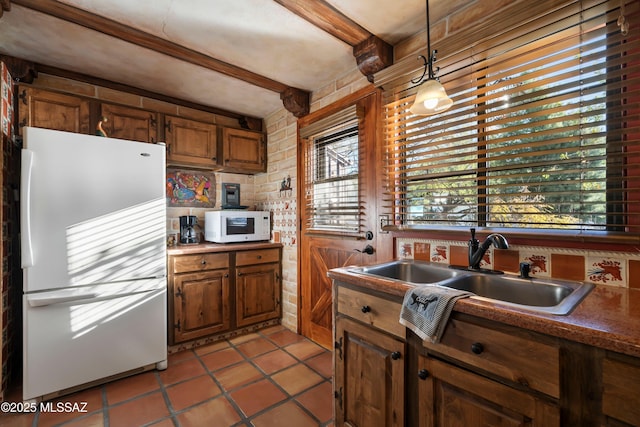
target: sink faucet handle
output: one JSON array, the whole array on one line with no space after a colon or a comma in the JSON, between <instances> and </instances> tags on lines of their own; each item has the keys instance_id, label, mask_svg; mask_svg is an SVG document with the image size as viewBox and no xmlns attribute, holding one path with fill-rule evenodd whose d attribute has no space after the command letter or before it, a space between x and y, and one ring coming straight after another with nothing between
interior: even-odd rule
<instances>
[{"instance_id":1,"label":"sink faucet handle","mask_svg":"<svg viewBox=\"0 0 640 427\"><path fill-rule=\"evenodd\" d=\"M470 228L471 236L471 240L475 240L475 237L476 229L472 227Z\"/></svg>"}]
</instances>

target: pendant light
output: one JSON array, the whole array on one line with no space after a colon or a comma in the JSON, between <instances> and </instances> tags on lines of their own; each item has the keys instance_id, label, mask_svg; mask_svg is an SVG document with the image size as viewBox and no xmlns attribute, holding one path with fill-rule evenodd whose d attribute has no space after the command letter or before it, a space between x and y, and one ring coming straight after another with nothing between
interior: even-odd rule
<instances>
[{"instance_id":1,"label":"pendant light","mask_svg":"<svg viewBox=\"0 0 640 427\"><path fill-rule=\"evenodd\" d=\"M429 16L429 2L426 0L426 6L427 38L427 51L429 56L428 60L422 55L418 56L424 61L424 70L422 76L416 80L411 80L411 82L420 86L413 105L409 108L411 113L417 115L432 115L440 113L450 108L453 102L447 95L443 86L435 76L433 64L436 60L436 56L437 50L431 51L430 39ZM428 77L425 81L424 77L428 72Z\"/></svg>"}]
</instances>

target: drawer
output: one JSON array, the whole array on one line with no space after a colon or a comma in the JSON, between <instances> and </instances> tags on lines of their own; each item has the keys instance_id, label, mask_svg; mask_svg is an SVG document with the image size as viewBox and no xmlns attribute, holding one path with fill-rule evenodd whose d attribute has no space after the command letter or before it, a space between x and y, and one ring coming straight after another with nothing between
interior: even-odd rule
<instances>
[{"instance_id":1,"label":"drawer","mask_svg":"<svg viewBox=\"0 0 640 427\"><path fill-rule=\"evenodd\" d=\"M229 254L225 252L226 253L208 253L189 255L172 256L170 259L170 268L173 273L195 272L199 271L225 268L229 268Z\"/></svg>"},{"instance_id":2,"label":"drawer","mask_svg":"<svg viewBox=\"0 0 640 427\"><path fill-rule=\"evenodd\" d=\"M338 312L382 330L397 337L405 338L406 334L406 330L405 326L399 323L401 307L401 303L390 301L389 300L351 289L342 287L338 287L337 292L337 308Z\"/></svg>"},{"instance_id":3,"label":"drawer","mask_svg":"<svg viewBox=\"0 0 640 427\"><path fill-rule=\"evenodd\" d=\"M239 266L265 263L280 262L280 251L277 247L272 249L253 250L245 251L240 251L236 252L236 265Z\"/></svg>"},{"instance_id":4,"label":"drawer","mask_svg":"<svg viewBox=\"0 0 640 427\"><path fill-rule=\"evenodd\" d=\"M640 364L637 360L629 363L623 361L606 358L603 362L603 413L617 420L626 422L632 425L636 425L640 419L640 407L638 404L638 397L640 394Z\"/></svg>"},{"instance_id":5,"label":"drawer","mask_svg":"<svg viewBox=\"0 0 640 427\"><path fill-rule=\"evenodd\" d=\"M522 331L509 332L496 328L457 318L452 316L449 320L440 342L435 344L424 340L422 345L427 349L499 376L511 381L559 399L560 363L559 348L553 340L544 340Z\"/></svg>"}]
</instances>

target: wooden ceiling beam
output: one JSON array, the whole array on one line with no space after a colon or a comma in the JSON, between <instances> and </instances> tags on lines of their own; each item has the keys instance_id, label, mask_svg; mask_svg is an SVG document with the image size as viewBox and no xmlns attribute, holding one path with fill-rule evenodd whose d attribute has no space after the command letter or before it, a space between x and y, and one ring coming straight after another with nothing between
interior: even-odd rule
<instances>
[{"instance_id":1,"label":"wooden ceiling beam","mask_svg":"<svg viewBox=\"0 0 640 427\"><path fill-rule=\"evenodd\" d=\"M323 0L273 0L285 8L326 32L351 46L359 70L366 76L369 81L373 82L373 74L393 64L393 47L358 24Z\"/></svg>"},{"instance_id":2,"label":"wooden ceiling beam","mask_svg":"<svg viewBox=\"0 0 640 427\"><path fill-rule=\"evenodd\" d=\"M0 18L2 17L4 12L7 11L7 12L11 10L11 1L9 0L0 0Z\"/></svg>"},{"instance_id":3,"label":"wooden ceiling beam","mask_svg":"<svg viewBox=\"0 0 640 427\"><path fill-rule=\"evenodd\" d=\"M301 89L294 88L282 83L250 71L211 57L166 40L125 25L113 20L99 16L55 0L12 0L14 4L46 14L122 40L172 57L182 61L188 62L271 91L281 94L293 91L305 94L308 102L310 93ZM5 3L10 0L0 0Z\"/></svg>"}]
</instances>

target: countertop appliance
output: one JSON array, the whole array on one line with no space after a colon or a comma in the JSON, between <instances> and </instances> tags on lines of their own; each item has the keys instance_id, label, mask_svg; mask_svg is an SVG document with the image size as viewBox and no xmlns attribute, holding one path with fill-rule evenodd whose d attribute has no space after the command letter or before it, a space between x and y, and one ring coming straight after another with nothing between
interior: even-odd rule
<instances>
[{"instance_id":1,"label":"countertop appliance","mask_svg":"<svg viewBox=\"0 0 640 427\"><path fill-rule=\"evenodd\" d=\"M21 215L21 253L23 272L23 398L27 400L47 395L143 367L154 366L166 370L167 359L166 330L166 259L165 146L26 127L22 155L20 211Z\"/></svg>"},{"instance_id":2,"label":"countertop appliance","mask_svg":"<svg viewBox=\"0 0 640 427\"><path fill-rule=\"evenodd\" d=\"M190 215L188 216L179 216L180 228L180 244L195 244L199 243L199 239L198 234L196 229L197 225L197 217Z\"/></svg>"},{"instance_id":3,"label":"countertop appliance","mask_svg":"<svg viewBox=\"0 0 640 427\"><path fill-rule=\"evenodd\" d=\"M262 241L270 239L270 212L264 211L226 210L208 211L204 213L205 229L205 240L210 242L221 243L246 242L253 241Z\"/></svg>"}]
</instances>

